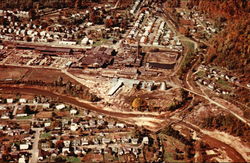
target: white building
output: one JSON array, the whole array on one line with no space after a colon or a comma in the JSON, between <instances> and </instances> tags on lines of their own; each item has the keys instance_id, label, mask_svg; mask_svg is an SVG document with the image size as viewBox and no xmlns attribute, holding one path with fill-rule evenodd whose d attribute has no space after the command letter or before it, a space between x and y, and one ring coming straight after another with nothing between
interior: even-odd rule
<instances>
[{"instance_id":1,"label":"white building","mask_svg":"<svg viewBox=\"0 0 250 163\"><path fill-rule=\"evenodd\" d=\"M18 100L20 101L18 102L22 103L26 103L27 101L27 100L22 98Z\"/></svg>"},{"instance_id":2,"label":"white building","mask_svg":"<svg viewBox=\"0 0 250 163\"><path fill-rule=\"evenodd\" d=\"M147 137L143 137L142 144L149 144L149 138Z\"/></svg>"},{"instance_id":3,"label":"white building","mask_svg":"<svg viewBox=\"0 0 250 163\"><path fill-rule=\"evenodd\" d=\"M70 112L71 115L74 115L78 113L79 112L75 109L71 109Z\"/></svg>"},{"instance_id":4,"label":"white building","mask_svg":"<svg viewBox=\"0 0 250 163\"><path fill-rule=\"evenodd\" d=\"M3 114L1 117L1 119L9 119L11 118L7 115Z\"/></svg>"},{"instance_id":5,"label":"white building","mask_svg":"<svg viewBox=\"0 0 250 163\"><path fill-rule=\"evenodd\" d=\"M72 131L76 131L78 129L78 125L76 123L72 123L70 127L71 132Z\"/></svg>"},{"instance_id":6,"label":"white building","mask_svg":"<svg viewBox=\"0 0 250 163\"><path fill-rule=\"evenodd\" d=\"M29 148L29 144L25 143L27 144L20 144L20 150L28 150Z\"/></svg>"},{"instance_id":7,"label":"white building","mask_svg":"<svg viewBox=\"0 0 250 163\"><path fill-rule=\"evenodd\" d=\"M49 122L45 122L44 125L44 127L48 127L52 124Z\"/></svg>"},{"instance_id":8,"label":"white building","mask_svg":"<svg viewBox=\"0 0 250 163\"><path fill-rule=\"evenodd\" d=\"M82 39L84 40L81 41L81 44L86 45L89 43L89 39L86 37Z\"/></svg>"},{"instance_id":9,"label":"white building","mask_svg":"<svg viewBox=\"0 0 250 163\"><path fill-rule=\"evenodd\" d=\"M12 103L15 101L12 99L7 99L7 103L11 104Z\"/></svg>"},{"instance_id":10,"label":"white building","mask_svg":"<svg viewBox=\"0 0 250 163\"><path fill-rule=\"evenodd\" d=\"M111 88L108 93L109 97L110 96L114 95L117 90L121 87L123 86L123 82L119 80L116 85Z\"/></svg>"},{"instance_id":11,"label":"white building","mask_svg":"<svg viewBox=\"0 0 250 163\"><path fill-rule=\"evenodd\" d=\"M25 113L21 114L17 114L16 117L24 117L29 116Z\"/></svg>"},{"instance_id":12,"label":"white building","mask_svg":"<svg viewBox=\"0 0 250 163\"><path fill-rule=\"evenodd\" d=\"M138 138L133 138L132 140L131 138L131 142L133 145L137 145L138 143Z\"/></svg>"},{"instance_id":13,"label":"white building","mask_svg":"<svg viewBox=\"0 0 250 163\"><path fill-rule=\"evenodd\" d=\"M64 45L76 45L78 43L75 41L59 41L59 44Z\"/></svg>"},{"instance_id":14,"label":"white building","mask_svg":"<svg viewBox=\"0 0 250 163\"><path fill-rule=\"evenodd\" d=\"M21 156L18 160L18 163L26 163L25 158L23 155L22 158Z\"/></svg>"},{"instance_id":15,"label":"white building","mask_svg":"<svg viewBox=\"0 0 250 163\"><path fill-rule=\"evenodd\" d=\"M125 124L121 123L117 123L116 126L116 127L123 128L125 127Z\"/></svg>"},{"instance_id":16,"label":"white building","mask_svg":"<svg viewBox=\"0 0 250 163\"><path fill-rule=\"evenodd\" d=\"M66 106L63 104L59 104L61 105L57 105L56 108L57 110L61 110L65 108Z\"/></svg>"}]
</instances>

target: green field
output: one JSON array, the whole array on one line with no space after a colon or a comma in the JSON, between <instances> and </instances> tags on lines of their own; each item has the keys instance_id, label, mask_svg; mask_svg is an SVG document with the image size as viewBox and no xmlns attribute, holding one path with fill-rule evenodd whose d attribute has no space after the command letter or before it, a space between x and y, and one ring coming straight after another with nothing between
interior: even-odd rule
<instances>
[{"instance_id":1,"label":"green field","mask_svg":"<svg viewBox=\"0 0 250 163\"><path fill-rule=\"evenodd\" d=\"M79 158L75 157L67 157L66 160L67 162L74 163L81 163L81 160Z\"/></svg>"},{"instance_id":2,"label":"green field","mask_svg":"<svg viewBox=\"0 0 250 163\"><path fill-rule=\"evenodd\" d=\"M32 119L32 115L28 115L30 116L22 117L17 117L16 119L22 120L31 119Z\"/></svg>"},{"instance_id":3,"label":"green field","mask_svg":"<svg viewBox=\"0 0 250 163\"><path fill-rule=\"evenodd\" d=\"M51 133L49 132L44 132L46 133L42 133L40 136L41 139L46 139L50 137L51 137Z\"/></svg>"}]
</instances>

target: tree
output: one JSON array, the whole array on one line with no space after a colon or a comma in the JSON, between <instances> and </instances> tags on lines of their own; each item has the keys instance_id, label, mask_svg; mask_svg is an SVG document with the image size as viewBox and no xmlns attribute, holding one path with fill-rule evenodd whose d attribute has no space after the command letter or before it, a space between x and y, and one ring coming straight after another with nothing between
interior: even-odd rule
<instances>
[{"instance_id":1,"label":"tree","mask_svg":"<svg viewBox=\"0 0 250 163\"><path fill-rule=\"evenodd\" d=\"M16 99L20 99L21 98L21 94L19 93L16 94Z\"/></svg>"},{"instance_id":2,"label":"tree","mask_svg":"<svg viewBox=\"0 0 250 163\"><path fill-rule=\"evenodd\" d=\"M181 91L181 94L182 100L186 100L188 96L189 93L187 93L189 92L183 89L179 90Z\"/></svg>"},{"instance_id":3,"label":"tree","mask_svg":"<svg viewBox=\"0 0 250 163\"><path fill-rule=\"evenodd\" d=\"M72 87L72 83L69 81L67 81L66 86L66 90L69 91L70 91Z\"/></svg>"},{"instance_id":4,"label":"tree","mask_svg":"<svg viewBox=\"0 0 250 163\"><path fill-rule=\"evenodd\" d=\"M106 19L105 23L105 27L108 28L112 27L113 26L113 22L111 18L107 19Z\"/></svg>"},{"instance_id":5,"label":"tree","mask_svg":"<svg viewBox=\"0 0 250 163\"><path fill-rule=\"evenodd\" d=\"M82 91L82 86L78 84L75 86L76 91Z\"/></svg>"},{"instance_id":6,"label":"tree","mask_svg":"<svg viewBox=\"0 0 250 163\"><path fill-rule=\"evenodd\" d=\"M36 18L36 14L37 15L35 10L33 9L32 8L29 12L29 18L33 20L37 19Z\"/></svg>"},{"instance_id":7,"label":"tree","mask_svg":"<svg viewBox=\"0 0 250 163\"><path fill-rule=\"evenodd\" d=\"M55 145L56 148L60 149L64 147L63 140L58 140Z\"/></svg>"},{"instance_id":8,"label":"tree","mask_svg":"<svg viewBox=\"0 0 250 163\"><path fill-rule=\"evenodd\" d=\"M81 8L82 0L76 0L75 5L76 10L77 9Z\"/></svg>"},{"instance_id":9,"label":"tree","mask_svg":"<svg viewBox=\"0 0 250 163\"><path fill-rule=\"evenodd\" d=\"M66 159L61 156L57 156L55 159L55 162L60 162L61 163L66 162Z\"/></svg>"},{"instance_id":10,"label":"tree","mask_svg":"<svg viewBox=\"0 0 250 163\"><path fill-rule=\"evenodd\" d=\"M132 108L138 110L141 108L142 103L142 99L140 98L135 98L132 103Z\"/></svg>"},{"instance_id":11,"label":"tree","mask_svg":"<svg viewBox=\"0 0 250 163\"><path fill-rule=\"evenodd\" d=\"M26 114L33 114L37 112L33 110L32 110L29 105L25 105L25 106L24 110Z\"/></svg>"},{"instance_id":12,"label":"tree","mask_svg":"<svg viewBox=\"0 0 250 163\"><path fill-rule=\"evenodd\" d=\"M89 19L89 20L95 24L98 22L98 17L95 15L97 15L96 11L92 9L90 12Z\"/></svg>"},{"instance_id":13,"label":"tree","mask_svg":"<svg viewBox=\"0 0 250 163\"><path fill-rule=\"evenodd\" d=\"M121 23L121 28L125 28L123 29L127 28L127 23L128 25L127 20L128 19L123 19Z\"/></svg>"},{"instance_id":14,"label":"tree","mask_svg":"<svg viewBox=\"0 0 250 163\"><path fill-rule=\"evenodd\" d=\"M179 27L179 29L180 33L186 36L187 37L189 37L190 33L189 34L189 29L188 29L184 27Z\"/></svg>"}]
</instances>

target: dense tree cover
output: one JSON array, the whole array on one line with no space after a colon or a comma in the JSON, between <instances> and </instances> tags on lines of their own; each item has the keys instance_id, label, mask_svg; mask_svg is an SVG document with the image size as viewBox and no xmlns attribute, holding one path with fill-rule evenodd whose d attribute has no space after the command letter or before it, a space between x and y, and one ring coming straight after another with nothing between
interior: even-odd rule
<instances>
[{"instance_id":1,"label":"dense tree cover","mask_svg":"<svg viewBox=\"0 0 250 163\"><path fill-rule=\"evenodd\" d=\"M185 153L184 157L186 161L192 159L194 156L194 146L195 140L194 140L189 136L184 136L177 130L175 130L171 125L166 127L160 132L163 134L165 134L174 138L178 140L184 144L185 144L185 148L184 149ZM184 158L176 158L176 160L181 160ZM177 153L179 152L181 151L177 151Z\"/></svg>"},{"instance_id":2,"label":"dense tree cover","mask_svg":"<svg viewBox=\"0 0 250 163\"><path fill-rule=\"evenodd\" d=\"M66 94L70 94L72 96L77 97L88 100L89 101L95 102L100 100L97 96L91 93L90 92L89 88L88 87L76 84L71 83L73 82L67 81L64 82L62 77L59 76L57 80L54 81L53 86L64 88L63 92Z\"/></svg>"},{"instance_id":3,"label":"dense tree cover","mask_svg":"<svg viewBox=\"0 0 250 163\"><path fill-rule=\"evenodd\" d=\"M171 126L166 126L168 127L164 128L161 132L169 136L171 136L177 139L182 142L182 143L186 145L193 146L193 144L194 140L190 137L187 138L181 134L178 130L176 130Z\"/></svg>"},{"instance_id":4,"label":"dense tree cover","mask_svg":"<svg viewBox=\"0 0 250 163\"><path fill-rule=\"evenodd\" d=\"M211 116L203 120L202 126L203 128L214 129L216 128L218 130L223 131L236 136L239 136L247 140L249 137L250 133L249 126L241 121L235 118L234 116L230 115L220 115L216 116Z\"/></svg>"},{"instance_id":5,"label":"dense tree cover","mask_svg":"<svg viewBox=\"0 0 250 163\"><path fill-rule=\"evenodd\" d=\"M93 102L96 102L100 100L100 98L95 95L96 94L91 93L89 88L85 86L77 84L73 84L72 82L68 81L64 81L62 77L58 77L53 83L47 83L43 81L39 80L18 81L1 81L0 83L5 84L12 84L14 85L19 84L23 84L33 86L37 86L48 87L54 91L69 95L83 99Z\"/></svg>"},{"instance_id":6,"label":"dense tree cover","mask_svg":"<svg viewBox=\"0 0 250 163\"><path fill-rule=\"evenodd\" d=\"M28 10L36 8L47 8L45 7L54 8L66 8L64 7L76 8L89 7L87 6L89 2L94 2L98 3L100 1L98 0L1 0L0 4L0 8L3 9L13 9Z\"/></svg>"},{"instance_id":7,"label":"dense tree cover","mask_svg":"<svg viewBox=\"0 0 250 163\"><path fill-rule=\"evenodd\" d=\"M188 6L189 8L198 7L198 9L206 13L208 13L212 15L214 17L221 17L219 16L229 17L236 16L236 17L242 14L242 13L246 13L249 12L249 8L250 2L247 0L190 0L188 4Z\"/></svg>"},{"instance_id":8,"label":"dense tree cover","mask_svg":"<svg viewBox=\"0 0 250 163\"><path fill-rule=\"evenodd\" d=\"M250 54L249 39L250 27L249 29L250 20L236 20L231 23L229 23L228 27L212 41L213 46L209 48L209 55L207 59L208 63L212 63L225 67L230 70L237 70L239 73L248 75L248 79L250 76Z\"/></svg>"},{"instance_id":9,"label":"dense tree cover","mask_svg":"<svg viewBox=\"0 0 250 163\"><path fill-rule=\"evenodd\" d=\"M180 7L180 4L181 0L168 0L167 3L168 6L170 7L177 8L175 7Z\"/></svg>"},{"instance_id":10,"label":"dense tree cover","mask_svg":"<svg viewBox=\"0 0 250 163\"><path fill-rule=\"evenodd\" d=\"M183 79L185 74L192 68L192 66L195 62L195 53L193 52L188 52L184 59L184 61L181 66L179 73L180 74L180 78Z\"/></svg>"},{"instance_id":11,"label":"dense tree cover","mask_svg":"<svg viewBox=\"0 0 250 163\"><path fill-rule=\"evenodd\" d=\"M213 39L211 43L212 45L209 49L209 54L207 60L208 63L216 64L216 65L228 68L229 70L233 70L241 74L245 75L246 78L250 79L250 56L249 39L250 27L249 29L250 20L246 18L250 17L250 1L246 0L191 0L188 4L189 8L193 8L193 7L197 8L200 12L206 13L212 18L216 20L218 26L222 23L226 22L227 26L225 30L220 33L215 39Z\"/></svg>"},{"instance_id":12,"label":"dense tree cover","mask_svg":"<svg viewBox=\"0 0 250 163\"><path fill-rule=\"evenodd\" d=\"M131 105L132 105L132 108L136 110L143 110L147 108L147 104L146 101L141 98L138 97L134 99Z\"/></svg>"}]
</instances>

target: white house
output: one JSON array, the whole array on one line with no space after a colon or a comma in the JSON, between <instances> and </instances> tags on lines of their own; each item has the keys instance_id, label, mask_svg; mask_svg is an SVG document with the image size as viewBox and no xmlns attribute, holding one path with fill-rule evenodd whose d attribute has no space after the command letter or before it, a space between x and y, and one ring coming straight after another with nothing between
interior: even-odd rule
<instances>
[{"instance_id":1,"label":"white house","mask_svg":"<svg viewBox=\"0 0 250 163\"><path fill-rule=\"evenodd\" d=\"M86 45L89 43L89 40L86 36L81 42L81 44Z\"/></svg>"},{"instance_id":2,"label":"white house","mask_svg":"<svg viewBox=\"0 0 250 163\"><path fill-rule=\"evenodd\" d=\"M71 132L72 131L76 131L78 129L78 125L76 123L72 123L70 127Z\"/></svg>"},{"instance_id":3,"label":"white house","mask_svg":"<svg viewBox=\"0 0 250 163\"><path fill-rule=\"evenodd\" d=\"M121 123L117 123L116 126L116 127L123 128L125 127L125 124Z\"/></svg>"},{"instance_id":4,"label":"white house","mask_svg":"<svg viewBox=\"0 0 250 163\"><path fill-rule=\"evenodd\" d=\"M149 138L147 137L143 137L142 143L145 144L149 144Z\"/></svg>"},{"instance_id":5,"label":"white house","mask_svg":"<svg viewBox=\"0 0 250 163\"><path fill-rule=\"evenodd\" d=\"M78 113L79 112L75 109L71 109L70 112L71 115L74 115Z\"/></svg>"},{"instance_id":6,"label":"white house","mask_svg":"<svg viewBox=\"0 0 250 163\"><path fill-rule=\"evenodd\" d=\"M89 144L87 139L85 138L83 139L82 140L82 145L88 145Z\"/></svg>"},{"instance_id":7,"label":"white house","mask_svg":"<svg viewBox=\"0 0 250 163\"><path fill-rule=\"evenodd\" d=\"M112 141L108 138L102 138L102 143L104 144L108 144Z\"/></svg>"},{"instance_id":8,"label":"white house","mask_svg":"<svg viewBox=\"0 0 250 163\"><path fill-rule=\"evenodd\" d=\"M64 142L63 142L65 146L65 147L69 147L70 145L70 140L64 140Z\"/></svg>"},{"instance_id":9,"label":"white house","mask_svg":"<svg viewBox=\"0 0 250 163\"><path fill-rule=\"evenodd\" d=\"M59 41L59 44L64 45L76 45L78 43L75 41Z\"/></svg>"},{"instance_id":10,"label":"white house","mask_svg":"<svg viewBox=\"0 0 250 163\"><path fill-rule=\"evenodd\" d=\"M28 101L26 99L22 98L18 100L20 101L18 102L22 103L26 103Z\"/></svg>"},{"instance_id":11,"label":"white house","mask_svg":"<svg viewBox=\"0 0 250 163\"><path fill-rule=\"evenodd\" d=\"M52 124L49 122L45 122L44 125L46 127L48 127Z\"/></svg>"},{"instance_id":12,"label":"white house","mask_svg":"<svg viewBox=\"0 0 250 163\"><path fill-rule=\"evenodd\" d=\"M65 152L71 153L70 152L69 148L63 148L62 151L63 155Z\"/></svg>"},{"instance_id":13,"label":"white house","mask_svg":"<svg viewBox=\"0 0 250 163\"><path fill-rule=\"evenodd\" d=\"M64 109L66 106L63 104L59 104L61 105L57 105L56 108L58 110Z\"/></svg>"},{"instance_id":14,"label":"white house","mask_svg":"<svg viewBox=\"0 0 250 163\"><path fill-rule=\"evenodd\" d=\"M25 113L21 114L17 114L16 117L24 117L29 116Z\"/></svg>"},{"instance_id":15,"label":"white house","mask_svg":"<svg viewBox=\"0 0 250 163\"><path fill-rule=\"evenodd\" d=\"M26 163L25 158L23 155L22 158L21 156L18 160L18 163Z\"/></svg>"},{"instance_id":16,"label":"white house","mask_svg":"<svg viewBox=\"0 0 250 163\"><path fill-rule=\"evenodd\" d=\"M29 144L25 143L27 144L20 144L20 150L28 150L29 148Z\"/></svg>"},{"instance_id":17,"label":"white house","mask_svg":"<svg viewBox=\"0 0 250 163\"><path fill-rule=\"evenodd\" d=\"M3 114L1 117L1 119L9 119L11 118L7 115Z\"/></svg>"},{"instance_id":18,"label":"white house","mask_svg":"<svg viewBox=\"0 0 250 163\"><path fill-rule=\"evenodd\" d=\"M134 146L135 145L138 143L138 138L133 138L132 140L131 138L131 142Z\"/></svg>"},{"instance_id":19,"label":"white house","mask_svg":"<svg viewBox=\"0 0 250 163\"><path fill-rule=\"evenodd\" d=\"M6 110L6 108L2 106L0 106L0 110Z\"/></svg>"},{"instance_id":20,"label":"white house","mask_svg":"<svg viewBox=\"0 0 250 163\"><path fill-rule=\"evenodd\" d=\"M12 103L15 101L12 99L7 99L7 103L11 104Z\"/></svg>"}]
</instances>

